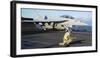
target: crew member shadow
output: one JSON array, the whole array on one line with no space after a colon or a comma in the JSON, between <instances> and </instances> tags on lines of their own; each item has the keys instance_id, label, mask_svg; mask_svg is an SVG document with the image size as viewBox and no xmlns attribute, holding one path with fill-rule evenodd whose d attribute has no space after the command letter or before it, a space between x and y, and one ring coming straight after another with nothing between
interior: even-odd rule
<instances>
[{"instance_id":1,"label":"crew member shadow","mask_svg":"<svg viewBox=\"0 0 100 58\"><path fill-rule=\"evenodd\" d=\"M75 40L77 41L73 41L68 45L65 46L67 47L74 46L74 44L78 44L76 45L82 44L86 41L84 40Z\"/></svg>"}]
</instances>

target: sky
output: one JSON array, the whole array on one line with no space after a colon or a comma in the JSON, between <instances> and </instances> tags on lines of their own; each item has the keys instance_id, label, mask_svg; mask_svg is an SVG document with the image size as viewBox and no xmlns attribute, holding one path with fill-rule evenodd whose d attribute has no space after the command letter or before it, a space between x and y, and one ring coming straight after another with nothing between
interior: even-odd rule
<instances>
[{"instance_id":1,"label":"sky","mask_svg":"<svg viewBox=\"0 0 100 58\"><path fill-rule=\"evenodd\" d=\"M41 9L27 8L22 8L21 11L21 16L27 18L33 18L34 19L39 17L40 18L44 18L42 17L46 16L54 18L52 17L56 18L54 17L59 17L63 15L68 15L80 20L84 22L90 26L92 26L92 12L90 11L80 11L76 10L78 11L70 10L55 10L45 9Z\"/></svg>"}]
</instances>

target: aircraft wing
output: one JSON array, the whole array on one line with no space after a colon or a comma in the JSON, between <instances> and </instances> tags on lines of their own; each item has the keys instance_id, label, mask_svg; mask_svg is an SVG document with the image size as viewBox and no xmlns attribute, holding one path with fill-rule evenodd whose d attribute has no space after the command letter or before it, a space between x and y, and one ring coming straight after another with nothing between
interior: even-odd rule
<instances>
[{"instance_id":1,"label":"aircraft wing","mask_svg":"<svg viewBox=\"0 0 100 58\"><path fill-rule=\"evenodd\" d=\"M58 24L65 25L66 25L70 27L73 25L82 25L80 26L89 25L79 20L75 19L72 20L69 20Z\"/></svg>"},{"instance_id":2,"label":"aircraft wing","mask_svg":"<svg viewBox=\"0 0 100 58\"><path fill-rule=\"evenodd\" d=\"M69 24L74 25L89 25L79 20L72 20L68 22Z\"/></svg>"}]
</instances>

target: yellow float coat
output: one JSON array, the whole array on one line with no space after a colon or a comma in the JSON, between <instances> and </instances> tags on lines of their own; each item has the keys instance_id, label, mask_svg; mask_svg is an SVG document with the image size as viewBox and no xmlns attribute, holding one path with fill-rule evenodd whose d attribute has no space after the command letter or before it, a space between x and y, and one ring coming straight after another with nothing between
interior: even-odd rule
<instances>
[{"instance_id":1,"label":"yellow float coat","mask_svg":"<svg viewBox=\"0 0 100 58\"><path fill-rule=\"evenodd\" d=\"M63 43L65 44L69 44L71 41L70 32L66 32L63 39Z\"/></svg>"}]
</instances>

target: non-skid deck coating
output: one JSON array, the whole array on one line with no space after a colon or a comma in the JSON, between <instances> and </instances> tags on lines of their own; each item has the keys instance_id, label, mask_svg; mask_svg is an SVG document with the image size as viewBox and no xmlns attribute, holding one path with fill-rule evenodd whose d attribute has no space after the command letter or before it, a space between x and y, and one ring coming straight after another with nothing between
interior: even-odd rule
<instances>
[{"instance_id":1,"label":"non-skid deck coating","mask_svg":"<svg viewBox=\"0 0 100 58\"><path fill-rule=\"evenodd\" d=\"M63 37L65 32L63 31L57 31L53 32L49 32L35 33L37 34L33 33L33 34L22 35L21 40L21 48L24 49L28 49L41 48L51 48L60 47L59 44L61 41L62 43ZM92 33L90 32L72 32L71 36L72 34L72 37L75 37L75 39L71 42L69 46L66 47L76 47L87 46L91 46L92 44Z\"/></svg>"}]
</instances>

